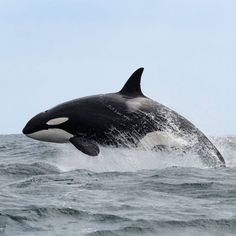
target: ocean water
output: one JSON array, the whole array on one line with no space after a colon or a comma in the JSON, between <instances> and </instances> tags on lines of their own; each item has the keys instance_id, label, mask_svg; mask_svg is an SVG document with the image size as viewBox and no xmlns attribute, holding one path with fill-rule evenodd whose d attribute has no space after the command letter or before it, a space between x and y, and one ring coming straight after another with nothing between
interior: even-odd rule
<instances>
[{"instance_id":1,"label":"ocean water","mask_svg":"<svg viewBox=\"0 0 236 236\"><path fill-rule=\"evenodd\" d=\"M121 148L102 148L101 153L98 157L88 157L75 149L72 145L68 144L59 145L34 141L21 135L0 135L0 235L95 235L194 235L236 235L236 137L230 136L211 138L214 143L222 153L226 161L227 168L210 168L203 165L199 157L195 156L176 156L168 154Z\"/></svg>"}]
</instances>

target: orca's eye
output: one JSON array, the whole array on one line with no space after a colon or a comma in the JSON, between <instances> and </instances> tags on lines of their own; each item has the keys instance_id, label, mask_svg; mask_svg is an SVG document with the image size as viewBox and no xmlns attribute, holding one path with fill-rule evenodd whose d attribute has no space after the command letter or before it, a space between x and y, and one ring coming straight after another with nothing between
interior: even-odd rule
<instances>
[{"instance_id":1,"label":"orca's eye","mask_svg":"<svg viewBox=\"0 0 236 236\"><path fill-rule=\"evenodd\" d=\"M45 124L49 125L58 125L64 123L70 119L67 117L60 117L58 118L54 118L50 120Z\"/></svg>"}]
</instances>

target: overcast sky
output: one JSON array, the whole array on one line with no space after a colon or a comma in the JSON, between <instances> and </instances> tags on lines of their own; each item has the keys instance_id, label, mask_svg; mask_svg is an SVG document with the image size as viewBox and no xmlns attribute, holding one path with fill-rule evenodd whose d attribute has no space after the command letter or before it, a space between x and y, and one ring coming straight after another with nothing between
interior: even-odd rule
<instances>
[{"instance_id":1,"label":"overcast sky","mask_svg":"<svg viewBox=\"0 0 236 236\"><path fill-rule=\"evenodd\" d=\"M30 0L0 0L0 105L1 109L0 134L20 133L26 122L34 115L62 102L75 98L100 93L115 92L121 89L126 80L134 70L141 66L145 68L142 81L143 92L150 97L182 114L208 135L236 134L236 95L235 91L236 83L236 0L230 0L141 0L121 0L117 1L105 0L63 0L44 0L40 1Z\"/></svg>"}]
</instances>

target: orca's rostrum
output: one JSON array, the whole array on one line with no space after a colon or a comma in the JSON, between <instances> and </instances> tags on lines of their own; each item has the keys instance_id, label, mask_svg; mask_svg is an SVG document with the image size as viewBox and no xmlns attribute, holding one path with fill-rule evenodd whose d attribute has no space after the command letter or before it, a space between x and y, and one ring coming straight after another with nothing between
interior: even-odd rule
<instances>
[{"instance_id":1,"label":"orca's rostrum","mask_svg":"<svg viewBox=\"0 0 236 236\"><path fill-rule=\"evenodd\" d=\"M77 149L86 154L92 156L96 156L100 153L99 145L125 146L146 147L156 151L165 150L176 152L193 153L199 155L202 161L209 166L224 166L225 162L221 154L206 136L189 121L174 111L158 103L143 95L140 84L143 68L140 68L133 73L124 86L119 92L85 97L66 102L44 112L39 113L28 122L23 130L24 134L31 138L43 141L61 143L71 142Z\"/></svg>"}]
</instances>

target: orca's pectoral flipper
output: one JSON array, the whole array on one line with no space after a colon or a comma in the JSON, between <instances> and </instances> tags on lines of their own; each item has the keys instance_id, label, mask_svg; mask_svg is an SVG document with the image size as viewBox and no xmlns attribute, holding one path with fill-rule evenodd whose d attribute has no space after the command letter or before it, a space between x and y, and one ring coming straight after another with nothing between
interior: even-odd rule
<instances>
[{"instance_id":1,"label":"orca's pectoral flipper","mask_svg":"<svg viewBox=\"0 0 236 236\"><path fill-rule=\"evenodd\" d=\"M98 146L96 142L92 140L86 139L88 138L73 136L75 137L70 138L70 140L69 140L77 149L86 154L90 156L96 156L98 155L100 151Z\"/></svg>"}]
</instances>

